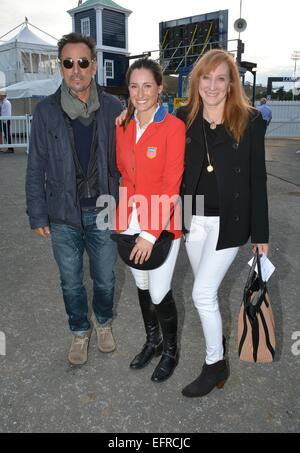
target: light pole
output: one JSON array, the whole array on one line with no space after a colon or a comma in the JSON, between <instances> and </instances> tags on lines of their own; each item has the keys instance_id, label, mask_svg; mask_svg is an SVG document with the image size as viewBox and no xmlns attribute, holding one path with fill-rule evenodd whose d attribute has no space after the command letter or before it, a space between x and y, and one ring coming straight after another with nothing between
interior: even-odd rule
<instances>
[{"instance_id":1,"label":"light pole","mask_svg":"<svg viewBox=\"0 0 300 453\"><path fill-rule=\"evenodd\" d=\"M242 61L240 64L240 65L242 69L250 72L253 76L253 88L252 99L252 103L253 107L255 105L256 89L256 82L257 64L255 63L246 61Z\"/></svg>"},{"instance_id":2,"label":"light pole","mask_svg":"<svg viewBox=\"0 0 300 453\"><path fill-rule=\"evenodd\" d=\"M242 18L242 6L243 0L240 0L240 18ZM240 32L239 34L239 40L240 38Z\"/></svg>"},{"instance_id":3,"label":"light pole","mask_svg":"<svg viewBox=\"0 0 300 453\"><path fill-rule=\"evenodd\" d=\"M295 64L294 62L294 86L293 95L293 99L294 101L295 86L295 82L297 75L296 77L297 67L297 62L300 58L300 51L294 51L291 56L291 59L294 60Z\"/></svg>"}]
</instances>

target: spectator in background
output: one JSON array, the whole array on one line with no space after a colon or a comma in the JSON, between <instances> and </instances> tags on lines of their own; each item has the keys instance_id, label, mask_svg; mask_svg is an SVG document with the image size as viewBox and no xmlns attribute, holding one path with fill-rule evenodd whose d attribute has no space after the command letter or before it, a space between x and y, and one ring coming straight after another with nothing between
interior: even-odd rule
<instances>
[{"instance_id":1,"label":"spectator in background","mask_svg":"<svg viewBox=\"0 0 300 453\"><path fill-rule=\"evenodd\" d=\"M6 94L0 94L1 115L2 117L11 116L12 114L12 110L10 101L7 98ZM2 120L3 131L6 143L9 145L11 142L11 134L10 125L11 121L9 120L4 120L3 122ZM9 146L7 150L0 150L1 152L6 153L12 153L14 152L14 148Z\"/></svg>"},{"instance_id":2,"label":"spectator in background","mask_svg":"<svg viewBox=\"0 0 300 453\"><path fill-rule=\"evenodd\" d=\"M3 121L1 121L1 120L2 112L1 114L2 106L2 101L3 93L0 93L0 145L3 144ZM2 152L2 149L0 149L0 152Z\"/></svg>"},{"instance_id":3,"label":"spectator in background","mask_svg":"<svg viewBox=\"0 0 300 453\"><path fill-rule=\"evenodd\" d=\"M267 104L267 99L265 98L261 98L260 102L260 106L258 106L258 108L260 111L264 122L265 128L265 134L266 132L268 127L272 119L272 113L271 109Z\"/></svg>"},{"instance_id":4,"label":"spectator in background","mask_svg":"<svg viewBox=\"0 0 300 453\"><path fill-rule=\"evenodd\" d=\"M0 145L4 144L3 143L3 139L2 132L3 129L2 128L1 113L1 102L0 104ZM2 149L0 149L0 152L2 152Z\"/></svg>"}]
</instances>

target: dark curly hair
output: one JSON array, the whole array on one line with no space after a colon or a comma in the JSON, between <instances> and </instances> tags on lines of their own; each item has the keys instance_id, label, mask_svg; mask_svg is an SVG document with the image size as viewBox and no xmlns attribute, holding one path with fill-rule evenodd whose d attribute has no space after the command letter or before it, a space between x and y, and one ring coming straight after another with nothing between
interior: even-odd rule
<instances>
[{"instance_id":1,"label":"dark curly hair","mask_svg":"<svg viewBox=\"0 0 300 453\"><path fill-rule=\"evenodd\" d=\"M60 61L61 57L62 50L67 44L71 43L78 44L76 43L81 43L86 44L89 48L91 52L91 55L92 59L96 59L96 44L93 38L83 35L80 33L72 32L72 33L64 35L63 36L58 42L58 58Z\"/></svg>"}]
</instances>

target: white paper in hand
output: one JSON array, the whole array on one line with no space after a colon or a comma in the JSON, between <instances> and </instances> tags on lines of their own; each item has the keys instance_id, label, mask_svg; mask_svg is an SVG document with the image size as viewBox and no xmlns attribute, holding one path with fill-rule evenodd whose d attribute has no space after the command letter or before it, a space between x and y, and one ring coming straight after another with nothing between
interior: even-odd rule
<instances>
[{"instance_id":1,"label":"white paper in hand","mask_svg":"<svg viewBox=\"0 0 300 453\"><path fill-rule=\"evenodd\" d=\"M275 267L267 257L267 256L263 254L260 258L262 277L262 278L264 282L267 282L275 270ZM253 261L254 258L252 258L248 263L251 268ZM257 265L256 266L255 271L258 272Z\"/></svg>"}]
</instances>

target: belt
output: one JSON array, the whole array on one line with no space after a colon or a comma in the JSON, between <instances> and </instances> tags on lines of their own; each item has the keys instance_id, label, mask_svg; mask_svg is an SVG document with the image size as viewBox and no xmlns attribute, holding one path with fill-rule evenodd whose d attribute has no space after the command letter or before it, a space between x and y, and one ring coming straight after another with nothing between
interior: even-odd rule
<instances>
[{"instance_id":1,"label":"belt","mask_svg":"<svg viewBox=\"0 0 300 453\"><path fill-rule=\"evenodd\" d=\"M88 206L90 207L81 207L81 211L84 212L100 212L104 209L106 208L104 207L94 207Z\"/></svg>"}]
</instances>

